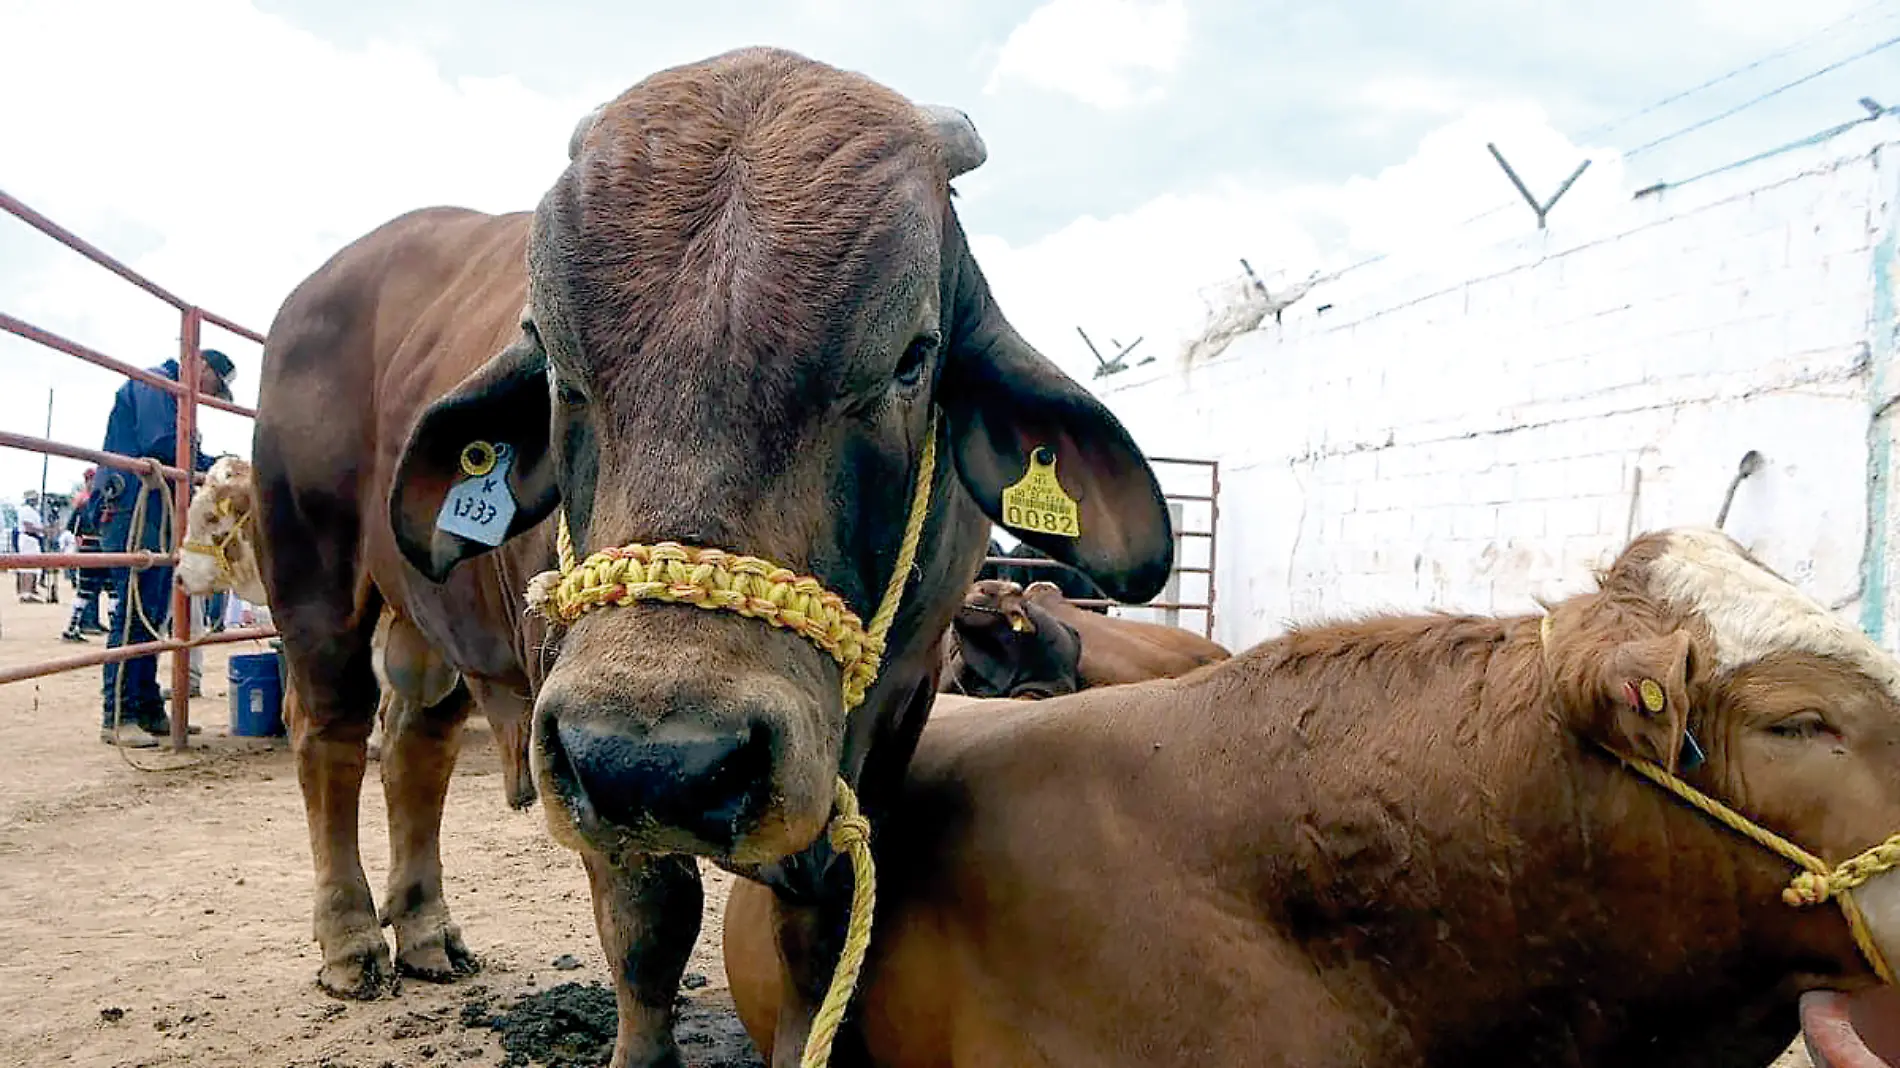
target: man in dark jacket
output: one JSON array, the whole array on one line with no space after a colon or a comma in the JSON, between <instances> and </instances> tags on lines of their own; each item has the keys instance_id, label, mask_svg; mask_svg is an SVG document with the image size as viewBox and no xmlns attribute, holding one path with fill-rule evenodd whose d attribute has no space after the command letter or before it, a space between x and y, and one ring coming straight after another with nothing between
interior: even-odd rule
<instances>
[{"instance_id":1,"label":"man in dark jacket","mask_svg":"<svg viewBox=\"0 0 1900 1068\"><path fill-rule=\"evenodd\" d=\"M100 465L89 490L98 503L102 552L171 552L174 548L168 507L173 484L161 478L145 486L137 474ZM147 655L104 666L101 741L138 748L152 747L172 729L157 680L158 656ZM118 389L101 448L105 451L172 464L176 462L177 398L170 392L133 378ZM173 568L164 566L139 569L111 568L109 582L114 601L107 643L109 648L159 640L169 621ZM211 396L229 397L228 382L236 370L231 360L216 349L203 349L198 356L200 391ZM175 359L149 371L173 381L180 381L180 366ZM215 460L200 451L194 434L194 470L207 471Z\"/></svg>"}]
</instances>

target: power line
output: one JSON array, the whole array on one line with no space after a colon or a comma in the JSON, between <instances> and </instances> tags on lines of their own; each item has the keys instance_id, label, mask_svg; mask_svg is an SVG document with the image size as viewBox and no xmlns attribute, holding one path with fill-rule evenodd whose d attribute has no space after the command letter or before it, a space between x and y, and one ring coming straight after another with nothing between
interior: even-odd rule
<instances>
[{"instance_id":1,"label":"power line","mask_svg":"<svg viewBox=\"0 0 1900 1068\"><path fill-rule=\"evenodd\" d=\"M1874 0L1807 36L1716 77L1663 98L1633 113L1595 128L1579 136L1578 141L1585 141L1674 102L1684 99L1794 52L1885 6L1890 0ZM1740 104L1623 153L1622 158L1627 159L1751 108L1781 93L1900 43L1898 35L1863 51L1834 62ZM1328 282L1386 259L1390 253L1382 252L1361 259L1321 276L1317 281ZM1450 228L1455 232L1514 206L1515 201L1506 201L1470 217Z\"/></svg>"},{"instance_id":2,"label":"power line","mask_svg":"<svg viewBox=\"0 0 1900 1068\"><path fill-rule=\"evenodd\" d=\"M1895 36L1860 52L1829 64L1721 112L1624 152L1622 157L1627 160L1675 139L1718 122L1755 106L1781 93L1900 43L1900 36Z\"/></svg>"},{"instance_id":3,"label":"power line","mask_svg":"<svg viewBox=\"0 0 1900 1068\"><path fill-rule=\"evenodd\" d=\"M1670 104L1711 88L1774 60L1788 55L1820 39L1886 5L1887 0L1875 0L1807 36L1709 80L1662 98L1634 112L1594 128L1580 135L1579 141L1599 136Z\"/></svg>"}]
</instances>

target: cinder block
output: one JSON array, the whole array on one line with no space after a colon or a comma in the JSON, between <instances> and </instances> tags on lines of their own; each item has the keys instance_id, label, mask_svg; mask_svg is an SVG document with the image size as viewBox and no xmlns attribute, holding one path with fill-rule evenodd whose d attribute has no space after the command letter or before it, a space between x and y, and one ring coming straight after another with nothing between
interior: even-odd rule
<instances>
[{"instance_id":1,"label":"cinder block","mask_svg":"<svg viewBox=\"0 0 1900 1068\"><path fill-rule=\"evenodd\" d=\"M1514 470L1512 466L1500 464L1471 474L1468 502L1474 504L1499 504L1512 501L1516 493Z\"/></svg>"},{"instance_id":2,"label":"cinder block","mask_svg":"<svg viewBox=\"0 0 1900 1068\"><path fill-rule=\"evenodd\" d=\"M1533 542L1544 537L1548 528L1545 511L1545 502L1509 502L1497 507L1498 537L1509 541Z\"/></svg>"},{"instance_id":3,"label":"cinder block","mask_svg":"<svg viewBox=\"0 0 1900 1068\"><path fill-rule=\"evenodd\" d=\"M1561 538L1592 537L1597 536L1602 498L1594 496L1577 496L1571 498L1552 500L1544 503L1545 531L1546 536L1553 539Z\"/></svg>"}]
</instances>

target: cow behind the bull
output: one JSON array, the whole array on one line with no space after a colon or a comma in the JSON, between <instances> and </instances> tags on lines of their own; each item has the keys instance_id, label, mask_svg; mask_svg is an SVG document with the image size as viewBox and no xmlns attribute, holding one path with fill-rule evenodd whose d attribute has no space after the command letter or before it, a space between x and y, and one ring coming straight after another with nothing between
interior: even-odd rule
<instances>
[{"instance_id":1,"label":"cow behind the bull","mask_svg":"<svg viewBox=\"0 0 1900 1068\"><path fill-rule=\"evenodd\" d=\"M979 580L970 588L946 638L944 668L938 690L977 697L1047 697L1095 687L1174 677L1229 658L1229 651L1216 642L1182 628L1099 614L1073 604L1056 585L1038 581L1025 588L1005 580Z\"/></svg>"},{"instance_id":2,"label":"cow behind the bull","mask_svg":"<svg viewBox=\"0 0 1900 1068\"><path fill-rule=\"evenodd\" d=\"M256 497L249 463L236 456L221 456L207 472L203 483L193 491L187 510L187 529L174 581L191 596L203 596L225 589L253 605L266 605L269 599L259 569L255 546Z\"/></svg>"},{"instance_id":3,"label":"cow behind the bull","mask_svg":"<svg viewBox=\"0 0 1900 1068\"><path fill-rule=\"evenodd\" d=\"M288 299L272 327L256 443L267 577L309 717L297 744L317 870L316 923L326 989L373 993L389 963L355 848L355 807L373 683L365 655L376 603L393 601L466 678L520 679L534 700L534 769L551 830L582 853L621 1014L615 1064L675 1064L674 996L701 919L697 855L773 887L783 901L780 935L799 997L780 1040L798 1047L837 956L852 877L823 836L842 777L876 826L929 711L941 634L977 567L1003 498L1043 456L1074 503L1065 534L1022 534L1120 599L1147 600L1164 585L1173 559L1171 523L1152 470L1108 409L1017 335L992 298L951 205L949 181L981 163L986 152L966 115L916 105L866 78L777 50L747 49L653 74L580 122L569 163L531 216L430 208L395 220L343 250ZM442 899L439 867L390 891L401 968L418 955L431 978L473 965ZM405 830L432 852L451 752L423 738ZM525 636L528 579L560 563L536 604L564 625L553 643ZM879 605L896 607L874 662L836 605L880 629ZM873 684L847 716L841 659L876 665ZM601 608L599 603L686 590L696 601ZM900 568L910 516L922 517L913 566ZM783 627L705 607L746 609Z\"/></svg>"},{"instance_id":4,"label":"cow behind the bull","mask_svg":"<svg viewBox=\"0 0 1900 1068\"><path fill-rule=\"evenodd\" d=\"M1397 615L1300 628L1184 678L1105 688L1036 703L980 702L932 717L905 788L880 837L879 926L858 1019L871 1062L896 1068L1034 1063L1103 1066L1266 1064L1340 1068L1498 1064L1598 1066L1765 1065L1792 1040L1802 991L1828 988L1868 995L1900 954L1900 871L1885 870L1850 894L1866 921L1865 945L1805 865L1804 848L1851 887L1860 861L1879 874L1900 839L1900 662L1714 530L1683 529L1638 537L1587 592L1550 605L1545 616ZM735 886L725 923L727 972L746 1028L771 1056L779 980L761 894ZM1659 786L1673 783L1781 838L1771 849Z\"/></svg>"},{"instance_id":5,"label":"cow behind the bull","mask_svg":"<svg viewBox=\"0 0 1900 1068\"><path fill-rule=\"evenodd\" d=\"M268 597L258 567L255 487L250 463L228 455L216 461L188 504L188 527L174 581L192 598L228 590L251 604L268 607ZM367 743L367 757L380 760L381 743L390 736L389 723L394 718L399 730L424 710L457 696L461 676L431 648L413 624L385 605L371 641L371 660L379 691L374 727ZM528 765L527 724L506 705L478 702L488 720L501 757L504 798L511 807L524 808L536 798ZM287 723L299 718L294 693L285 694Z\"/></svg>"}]
</instances>

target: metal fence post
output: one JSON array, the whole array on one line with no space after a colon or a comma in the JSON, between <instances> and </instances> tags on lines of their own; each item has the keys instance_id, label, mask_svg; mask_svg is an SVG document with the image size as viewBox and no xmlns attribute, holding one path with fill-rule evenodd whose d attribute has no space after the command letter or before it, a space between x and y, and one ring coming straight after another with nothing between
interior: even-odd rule
<instances>
[{"instance_id":1,"label":"metal fence post","mask_svg":"<svg viewBox=\"0 0 1900 1068\"><path fill-rule=\"evenodd\" d=\"M174 499L170 552L177 553L185 540L188 521L187 513L194 486L190 474L196 471L195 423L196 402L200 387L198 353L200 348L201 314L196 306L184 309L180 345L180 381L185 390L177 405L175 465L188 474L171 489ZM172 675L171 745L176 752L188 748L190 692L190 651L188 647L172 651ZM179 643L190 643L192 636L191 601L185 590L174 581L169 591L172 608L172 635Z\"/></svg>"}]
</instances>

